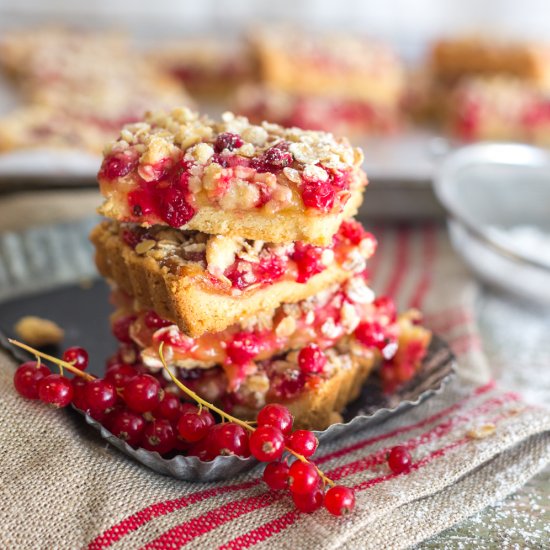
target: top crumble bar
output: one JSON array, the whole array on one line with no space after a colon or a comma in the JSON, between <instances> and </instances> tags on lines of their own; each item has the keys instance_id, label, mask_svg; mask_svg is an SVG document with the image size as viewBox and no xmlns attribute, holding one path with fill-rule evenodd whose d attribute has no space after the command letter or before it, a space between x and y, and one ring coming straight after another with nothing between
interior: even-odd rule
<instances>
[{"instance_id":1,"label":"top crumble bar","mask_svg":"<svg viewBox=\"0 0 550 550\"><path fill-rule=\"evenodd\" d=\"M146 113L144 122L131 124L124 127L118 140L107 147L98 177L101 191L106 199L99 212L107 217L123 222L139 223L144 226L167 225L176 228L271 242L291 242L299 240L319 245L328 245L342 221L356 214L367 179L361 168L363 157L361 150L352 147L346 139L339 139L328 133L289 128L265 122L253 126L246 118L224 113L221 121L215 122L186 108L180 108L167 112Z\"/></svg>"}]
</instances>

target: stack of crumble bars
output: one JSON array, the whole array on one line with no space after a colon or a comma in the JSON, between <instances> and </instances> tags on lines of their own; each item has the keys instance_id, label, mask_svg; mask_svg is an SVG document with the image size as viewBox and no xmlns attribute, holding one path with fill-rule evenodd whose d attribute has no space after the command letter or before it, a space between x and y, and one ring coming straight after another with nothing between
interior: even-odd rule
<instances>
[{"instance_id":1,"label":"stack of crumble bars","mask_svg":"<svg viewBox=\"0 0 550 550\"><path fill-rule=\"evenodd\" d=\"M161 341L166 362L175 375L200 395L242 418L251 418L267 402L281 402L290 408L298 426L320 430L341 419L340 412L357 394L374 367L381 367L384 380L392 385L409 379L421 363L430 340L430 332L419 325L416 311L397 316L389 298L376 298L368 285L367 262L376 250L376 239L354 220L367 182L360 150L331 134L269 124L251 125L247 119L226 113L218 123L182 107L169 113L149 113L143 122L125 125L118 140L107 148L98 178L105 201L99 211L107 218L92 231L98 269L113 285L112 301L117 306L110 322L121 347L115 359L155 374L168 390L178 392L158 357Z\"/></svg>"}]
</instances>

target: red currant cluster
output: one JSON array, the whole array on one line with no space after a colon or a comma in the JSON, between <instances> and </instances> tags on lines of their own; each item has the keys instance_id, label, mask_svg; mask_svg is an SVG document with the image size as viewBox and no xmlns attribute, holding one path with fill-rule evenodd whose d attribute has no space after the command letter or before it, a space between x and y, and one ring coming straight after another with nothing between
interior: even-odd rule
<instances>
[{"instance_id":1,"label":"red currant cluster","mask_svg":"<svg viewBox=\"0 0 550 550\"><path fill-rule=\"evenodd\" d=\"M309 459L316 451L319 442L312 432L307 430L292 430L293 419L289 411L284 406L276 404L268 404L260 411L257 418L257 427L250 436L250 448L252 455L262 462L268 462L263 474L264 481L273 490L289 490L296 507L302 512L312 513L323 505L332 514L338 516L345 515L351 512L355 505L355 495L352 489L342 486L335 486ZM281 460L285 450L297 459L289 465L287 460ZM326 485L332 486L325 492Z\"/></svg>"},{"instance_id":2,"label":"red currant cluster","mask_svg":"<svg viewBox=\"0 0 550 550\"><path fill-rule=\"evenodd\" d=\"M256 422L245 422L228 414L202 399L173 376L173 380L183 392L197 403L184 402L175 394L163 391L157 379L150 375L141 373L124 364L112 365L102 380L84 372L88 364L88 354L82 347L67 348L61 361L15 341L13 343L35 354L38 361L30 361L19 366L14 375L14 385L19 394L30 399L39 399L57 408L71 404L95 418L115 435L134 447L141 447L164 455L175 452L184 452L205 461L213 460L217 456L237 455L243 457L253 456L260 461L268 463L262 477L269 487L276 490L288 489L297 508L302 512L311 513L323 505L333 515L342 516L352 511L356 503L353 490L343 486L335 486L309 459L317 450L318 440L309 430L293 430L293 418L288 409L280 404L267 404L258 414ZM59 365L60 374L54 374L40 361L40 357ZM76 376L71 379L62 374L67 369ZM218 414L223 422L217 423L211 411ZM296 458L290 465L290 457ZM162 347L159 353L162 360Z\"/></svg>"}]
</instances>

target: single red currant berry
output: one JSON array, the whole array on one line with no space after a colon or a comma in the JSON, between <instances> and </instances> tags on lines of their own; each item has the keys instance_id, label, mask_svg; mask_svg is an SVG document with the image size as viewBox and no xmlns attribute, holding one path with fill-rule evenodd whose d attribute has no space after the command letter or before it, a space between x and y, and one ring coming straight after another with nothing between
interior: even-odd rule
<instances>
[{"instance_id":1,"label":"single red currant berry","mask_svg":"<svg viewBox=\"0 0 550 550\"><path fill-rule=\"evenodd\" d=\"M100 379L96 379L88 382L85 387L84 396L88 408L92 416L103 413L114 407L117 399L117 395L115 387L111 382Z\"/></svg>"},{"instance_id":2,"label":"single red currant berry","mask_svg":"<svg viewBox=\"0 0 550 550\"><path fill-rule=\"evenodd\" d=\"M365 321L358 325L354 333L356 339L362 344L367 347L373 347L382 350L387 345L386 336L383 327L378 322L374 321L373 322Z\"/></svg>"},{"instance_id":3,"label":"single red currant berry","mask_svg":"<svg viewBox=\"0 0 550 550\"><path fill-rule=\"evenodd\" d=\"M85 412L88 408L88 406L85 394L86 392L87 381L81 378L76 378L72 380L73 388L73 397L72 402L75 407Z\"/></svg>"},{"instance_id":4,"label":"single red currant berry","mask_svg":"<svg viewBox=\"0 0 550 550\"><path fill-rule=\"evenodd\" d=\"M71 380L59 374L50 374L40 380L38 384L38 395L41 400L57 408L65 407L71 403L74 391Z\"/></svg>"},{"instance_id":5,"label":"single red currant berry","mask_svg":"<svg viewBox=\"0 0 550 550\"><path fill-rule=\"evenodd\" d=\"M22 396L28 399L38 399L38 384L43 378L51 374L49 369L44 365L36 361L28 361L28 362L21 364L17 369L14 375L14 385L17 392Z\"/></svg>"},{"instance_id":6,"label":"single red currant berry","mask_svg":"<svg viewBox=\"0 0 550 550\"><path fill-rule=\"evenodd\" d=\"M167 189L161 197L159 205L160 217L172 227L179 228L183 226L193 218L195 214L195 210L189 203L186 197L186 193L177 188L172 187Z\"/></svg>"},{"instance_id":7,"label":"single red currant berry","mask_svg":"<svg viewBox=\"0 0 550 550\"><path fill-rule=\"evenodd\" d=\"M171 423L165 419L158 419L146 424L141 439L141 446L147 450L151 451L155 451L161 454L165 454L173 450L176 442L176 437Z\"/></svg>"},{"instance_id":8,"label":"single red currant berry","mask_svg":"<svg viewBox=\"0 0 550 550\"><path fill-rule=\"evenodd\" d=\"M405 446L396 446L391 449L388 454L387 460L389 466L393 473L398 474L404 473L409 470L412 464L412 458L410 453Z\"/></svg>"},{"instance_id":9,"label":"single red currant berry","mask_svg":"<svg viewBox=\"0 0 550 550\"><path fill-rule=\"evenodd\" d=\"M320 477L315 467L310 463L306 463L296 460L291 466L289 472L289 486L292 493L303 494L310 493L319 485Z\"/></svg>"},{"instance_id":10,"label":"single red currant berry","mask_svg":"<svg viewBox=\"0 0 550 550\"><path fill-rule=\"evenodd\" d=\"M130 446L135 447L140 443L145 426L145 421L142 415L126 410L121 410L119 411L115 411L109 421L109 430L117 437L128 443Z\"/></svg>"},{"instance_id":11,"label":"single red currant berry","mask_svg":"<svg viewBox=\"0 0 550 550\"><path fill-rule=\"evenodd\" d=\"M269 462L263 472L263 479L268 486L269 487L274 490L282 490L288 488L289 474L289 466L284 462Z\"/></svg>"},{"instance_id":12,"label":"single red currant berry","mask_svg":"<svg viewBox=\"0 0 550 550\"><path fill-rule=\"evenodd\" d=\"M69 348L65 350L62 357L65 362L70 363L78 369L83 371L87 368L88 364L88 353L84 348L75 346Z\"/></svg>"},{"instance_id":13,"label":"single red currant berry","mask_svg":"<svg viewBox=\"0 0 550 550\"><path fill-rule=\"evenodd\" d=\"M288 166L292 163L293 159L292 154L288 150L289 142L281 142L266 150L264 154L264 159L266 164L272 168L283 168Z\"/></svg>"},{"instance_id":14,"label":"single red currant berry","mask_svg":"<svg viewBox=\"0 0 550 550\"><path fill-rule=\"evenodd\" d=\"M170 321L163 319L157 315L154 311L150 310L145 313L144 318L144 322L147 327L151 329L158 329L166 327L172 324Z\"/></svg>"},{"instance_id":15,"label":"single red currant berry","mask_svg":"<svg viewBox=\"0 0 550 550\"><path fill-rule=\"evenodd\" d=\"M163 418L168 420L173 423L179 419L181 412L181 402L179 398L174 394L170 392L165 392L161 402L158 406L153 412L153 416L156 418Z\"/></svg>"},{"instance_id":16,"label":"single red currant berry","mask_svg":"<svg viewBox=\"0 0 550 550\"><path fill-rule=\"evenodd\" d=\"M307 458L311 457L316 451L318 444L318 440L312 431L305 430L296 430L290 436L287 443L288 447Z\"/></svg>"},{"instance_id":17,"label":"single red currant berry","mask_svg":"<svg viewBox=\"0 0 550 550\"><path fill-rule=\"evenodd\" d=\"M305 374L317 374L322 372L327 362L327 359L325 355L320 349L318 345L312 343L301 349L298 355L298 364L301 370Z\"/></svg>"},{"instance_id":18,"label":"single red currant berry","mask_svg":"<svg viewBox=\"0 0 550 550\"><path fill-rule=\"evenodd\" d=\"M250 440L249 442L251 454L260 461L265 462L269 462L277 460L281 457L284 450L285 441L283 433L278 429L271 426L259 426L250 436Z\"/></svg>"},{"instance_id":19,"label":"single red currant berry","mask_svg":"<svg viewBox=\"0 0 550 550\"><path fill-rule=\"evenodd\" d=\"M180 416L177 427L180 437L189 442L196 442L204 438L207 434L210 428L197 413L187 413Z\"/></svg>"},{"instance_id":20,"label":"single red currant berry","mask_svg":"<svg viewBox=\"0 0 550 550\"><path fill-rule=\"evenodd\" d=\"M221 455L221 456L236 455L244 457L250 456L250 453L247 434L244 428L232 422L226 422L221 424L217 424L211 427L206 438L204 440L208 450L208 454L213 457Z\"/></svg>"},{"instance_id":21,"label":"single red currant berry","mask_svg":"<svg viewBox=\"0 0 550 550\"><path fill-rule=\"evenodd\" d=\"M190 413L198 413L198 406L195 405L189 402L182 402L181 407L180 415Z\"/></svg>"},{"instance_id":22,"label":"single red currant berry","mask_svg":"<svg viewBox=\"0 0 550 550\"><path fill-rule=\"evenodd\" d=\"M203 409L199 412L199 416L207 427L210 428L216 423L214 416L212 415L210 411L205 408L201 408Z\"/></svg>"},{"instance_id":23,"label":"single red currant berry","mask_svg":"<svg viewBox=\"0 0 550 550\"><path fill-rule=\"evenodd\" d=\"M217 153L221 153L225 149L232 151L233 149L241 147L244 143L243 139L237 134L228 132L218 134L214 144L214 148Z\"/></svg>"},{"instance_id":24,"label":"single red currant berry","mask_svg":"<svg viewBox=\"0 0 550 550\"><path fill-rule=\"evenodd\" d=\"M115 338L121 342L126 343L133 343L130 334L130 327L136 318L134 315L127 315L129 316L120 317L113 321L112 326L112 331Z\"/></svg>"},{"instance_id":25,"label":"single red currant berry","mask_svg":"<svg viewBox=\"0 0 550 550\"><path fill-rule=\"evenodd\" d=\"M318 485L313 491L308 493L302 494L292 493L292 498L295 505L298 510L305 513L313 513L323 505L324 496L325 496L323 491Z\"/></svg>"},{"instance_id":26,"label":"single red currant berry","mask_svg":"<svg viewBox=\"0 0 550 550\"><path fill-rule=\"evenodd\" d=\"M392 323L396 321L397 317L397 312L396 307L394 301L390 297L386 296L380 296L373 301L373 305L377 308L378 311L388 317L389 322Z\"/></svg>"},{"instance_id":27,"label":"single red currant berry","mask_svg":"<svg viewBox=\"0 0 550 550\"><path fill-rule=\"evenodd\" d=\"M227 344L226 353L231 362L235 363L237 365L244 365L253 359L260 352L260 347L257 339L254 334L246 332L242 332L234 335L232 340Z\"/></svg>"},{"instance_id":28,"label":"single red currant berry","mask_svg":"<svg viewBox=\"0 0 550 550\"><path fill-rule=\"evenodd\" d=\"M147 374L139 374L130 379L124 387L123 392L123 396L126 403L130 410L140 413L150 412L157 408L163 396L163 391L158 380L152 376Z\"/></svg>"},{"instance_id":29,"label":"single red currant berry","mask_svg":"<svg viewBox=\"0 0 550 550\"><path fill-rule=\"evenodd\" d=\"M105 376L105 380L110 382L117 388L123 388L129 381L132 378L138 374L135 367L131 365L123 363L116 363L108 367Z\"/></svg>"},{"instance_id":30,"label":"single red currant berry","mask_svg":"<svg viewBox=\"0 0 550 550\"><path fill-rule=\"evenodd\" d=\"M279 404L268 404L261 409L257 416L257 420L258 426L271 426L280 430L284 435L288 435L292 431L293 417L287 408Z\"/></svg>"},{"instance_id":31,"label":"single red currant berry","mask_svg":"<svg viewBox=\"0 0 550 550\"><path fill-rule=\"evenodd\" d=\"M177 438L178 446L181 444L187 445L187 456L193 456L198 457L201 461L205 462L213 460L218 456L217 449L214 445L211 437L208 436L195 443L189 443L185 441L181 438Z\"/></svg>"},{"instance_id":32,"label":"single red currant berry","mask_svg":"<svg viewBox=\"0 0 550 550\"><path fill-rule=\"evenodd\" d=\"M353 490L347 487L341 486L335 486L330 489L327 492L324 499L325 507L331 515L340 516L346 515L352 512L355 506L355 494Z\"/></svg>"},{"instance_id":33,"label":"single red currant berry","mask_svg":"<svg viewBox=\"0 0 550 550\"><path fill-rule=\"evenodd\" d=\"M335 201L336 193L332 186L327 182L317 182L315 183L308 183L304 185L301 192L302 196L302 200L306 208L313 208L324 212L328 212L333 208Z\"/></svg>"}]
</instances>

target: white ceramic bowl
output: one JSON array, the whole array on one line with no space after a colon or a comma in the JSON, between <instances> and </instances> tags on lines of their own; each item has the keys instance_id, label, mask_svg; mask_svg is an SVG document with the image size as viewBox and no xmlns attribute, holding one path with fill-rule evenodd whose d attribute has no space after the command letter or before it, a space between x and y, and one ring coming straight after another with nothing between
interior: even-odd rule
<instances>
[{"instance_id":1,"label":"white ceramic bowl","mask_svg":"<svg viewBox=\"0 0 550 550\"><path fill-rule=\"evenodd\" d=\"M503 143L481 143L462 148L449 155L442 163L434 181L435 193L447 212L450 236L454 246L474 272L485 281L546 306L550 305L550 152L527 145Z\"/></svg>"}]
</instances>

